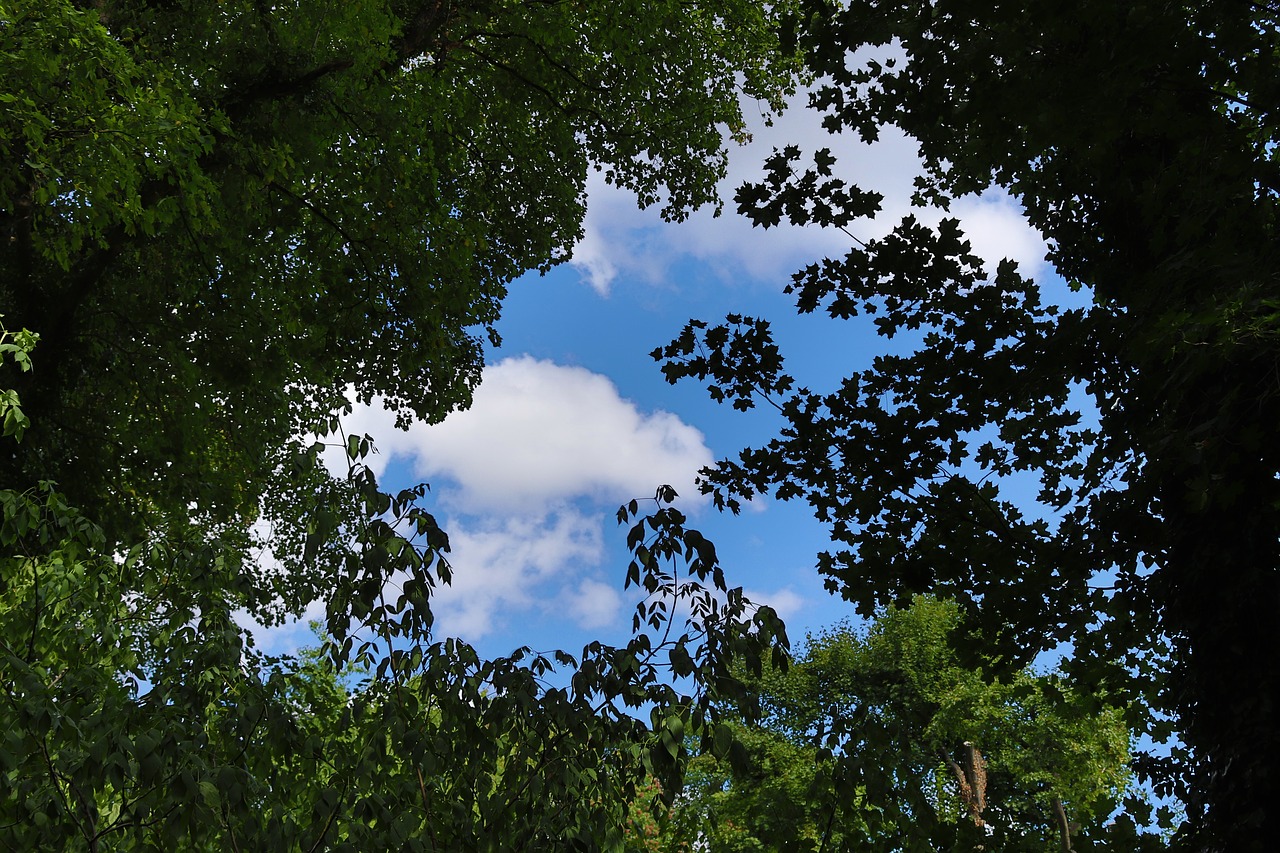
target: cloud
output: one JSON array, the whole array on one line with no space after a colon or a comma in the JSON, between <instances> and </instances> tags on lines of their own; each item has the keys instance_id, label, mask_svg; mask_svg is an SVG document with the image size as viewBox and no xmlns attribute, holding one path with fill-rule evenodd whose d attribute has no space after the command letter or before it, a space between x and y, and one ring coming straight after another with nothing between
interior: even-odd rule
<instances>
[{"instance_id":1,"label":"cloud","mask_svg":"<svg viewBox=\"0 0 1280 853\"><path fill-rule=\"evenodd\" d=\"M614 590L590 576L605 558L603 517L565 509L540 517L485 518L476 523L451 517L445 525L449 532L454 573L451 585L438 587L431 601L438 636L458 636L473 642L494 631L511 627L509 622L533 611L556 612L583 628L596 628L613 622L621 599Z\"/></svg>"},{"instance_id":2,"label":"cloud","mask_svg":"<svg viewBox=\"0 0 1280 853\"><path fill-rule=\"evenodd\" d=\"M614 586L591 578L582 580L576 588L566 589L562 595L565 611L570 614L577 624L584 629L593 629L606 627L615 623L623 602L622 597Z\"/></svg>"},{"instance_id":3,"label":"cloud","mask_svg":"<svg viewBox=\"0 0 1280 853\"><path fill-rule=\"evenodd\" d=\"M719 217L710 209L697 210L683 223L663 223L655 210L639 211L633 193L609 185L596 174L588 182L588 201L583 238L575 248L571 262L595 291L604 296L620 276L655 285L664 283L672 266L684 259L693 259L711 267L725 282L743 278L770 282L790 274L797 266L824 254L843 253L849 241L841 232L783 224L764 231L737 214L732 195L743 182L759 178L764 160L777 148L798 143L806 151L832 144L816 113L797 107L774 119L772 126L758 118L750 129L751 143L730 149L728 173L718 186L726 207ZM891 146L874 146L874 163L864 163L867 172L874 172L882 155L893 157ZM755 105L744 101L744 113L750 114Z\"/></svg>"},{"instance_id":4,"label":"cloud","mask_svg":"<svg viewBox=\"0 0 1280 853\"><path fill-rule=\"evenodd\" d=\"M586 629L598 629L616 624L623 599L617 589L597 577L606 558L604 513L590 513L564 508L541 516L484 516L477 518L449 518L444 525L449 534L451 548L449 559L454 570L451 584L435 586L431 601L436 636L459 637L473 643L532 614L553 615L558 621ZM235 621L252 636L257 650L270 655L295 654L299 648L317 643L309 623L324 620L326 612L324 601L313 601L297 616L269 628L245 610L236 611ZM268 548L259 556L268 571L280 567ZM387 589L389 600L399 596L402 577L393 577Z\"/></svg>"},{"instance_id":5,"label":"cloud","mask_svg":"<svg viewBox=\"0 0 1280 853\"><path fill-rule=\"evenodd\" d=\"M807 91L794 96L791 107L769 125L759 118L751 128L752 142L730 150L728 174L719 186L725 202L725 214L717 218L710 209L697 211L683 224L662 223L655 211L638 211L633 195L595 178L588 183L588 205L584 236L570 261L594 290L605 296L615 281L623 277L661 286L673 266L689 258L709 267L725 282L748 280L771 283L786 280L796 269L819 258L842 256L852 244L851 236L861 240L882 236L911 212L921 221L935 223L945 215L959 217L976 253L992 266L1006 256L1018 261L1024 272L1035 274L1043 266L1044 239L1025 222L1020 205L1003 190L997 189L955 201L950 212L912 208L909 201L921 168L916 141L892 125L883 129L877 142L863 145L851 134L831 135L821 125L822 115L806 107ZM756 228L736 212L732 197L741 183L760 179L766 157L787 145L797 145L806 159L817 149L830 148L837 157L836 176L884 196L881 213L873 220L863 220L850 225L851 235L837 229L780 225L767 229Z\"/></svg>"},{"instance_id":6,"label":"cloud","mask_svg":"<svg viewBox=\"0 0 1280 853\"><path fill-rule=\"evenodd\" d=\"M346 434L372 435L377 452L365 461L380 478L397 459L417 477L431 482L451 543L452 585L437 588L432 601L437 636L458 636L470 641L508 632L512 622L542 615L588 630L615 625L625 599L602 568L606 558L604 525L618 505L632 498L651 496L658 485L671 484L689 505L706 503L693 484L697 471L715 460L701 432L667 411L643 411L622 396L608 376L523 355L487 366L470 409L452 414L440 425L413 423L407 431L395 429L393 416L379 405L358 406L342 421ZM345 453L336 446L325 453L325 461L336 474L346 471Z\"/></svg>"},{"instance_id":7,"label":"cloud","mask_svg":"<svg viewBox=\"0 0 1280 853\"><path fill-rule=\"evenodd\" d=\"M394 429L391 416L379 407L359 407L346 422L348 432L372 434L381 455L372 460L379 475L392 457L406 457L418 478L448 481L443 493L450 507L468 513L540 514L571 499L590 498L616 505L634 497L651 495L658 485L669 484L694 503L703 500L692 484L698 470L714 461L701 432L667 411L641 412L634 403L621 397L611 379L587 370L522 356L487 367L470 409L452 414L439 425L414 424L407 432Z\"/></svg>"},{"instance_id":8,"label":"cloud","mask_svg":"<svg viewBox=\"0 0 1280 853\"><path fill-rule=\"evenodd\" d=\"M288 617L280 624L268 626L257 619L246 609L235 610L232 618L252 639L256 650L267 655L295 654L299 648L317 645L317 639L311 628L311 622L325 620L326 610L323 601L313 601L305 607L300 615ZM263 576L278 575L284 571L284 566L271 548L272 526L266 519L258 519L252 526L250 532L255 544L252 554L258 566L258 570Z\"/></svg>"},{"instance_id":9,"label":"cloud","mask_svg":"<svg viewBox=\"0 0 1280 853\"><path fill-rule=\"evenodd\" d=\"M475 522L450 518L445 525L451 535L452 584L436 586L431 598L435 637L456 637L475 644L495 634L510 634L520 643L523 625L531 619L548 619L562 628L570 624L587 632L621 627L624 606L630 604L603 567L608 556L602 515L565 510L539 518L485 518ZM257 651L270 655L296 654L300 648L318 644L310 622L325 620L325 603L315 600L299 615L269 628L244 610L235 612L235 621L252 637ZM811 601L789 585L769 592L746 587L744 594L754 605L770 605L786 623L803 613ZM690 616L689 600L681 599L674 615L679 620ZM386 592L392 601L399 595L399 579L393 579Z\"/></svg>"},{"instance_id":10,"label":"cloud","mask_svg":"<svg viewBox=\"0 0 1280 853\"><path fill-rule=\"evenodd\" d=\"M790 586L787 586L770 592L756 590L749 588L744 588L743 593L746 598L757 606L771 606L777 614L784 622L788 622L795 616L801 613L805 606L807 600Z\"/></svg>"},{"instance_id":11,"label":"cloud","mask_svg":"<svg viewBox=\"0 0 1280 853\"><path fill-rule=\"evenodd\" d=\"M1026 222L1021 205L1005 191L997 188L988 191L979 196L960 199L953 205L951 214L960 220L973 252L985 261L988 275L994 275L996 266L1005 258L1016 261L1023 273L1034 274L1044 266L1048 248L1043 236Z\"/></svg>"}]
</instances>

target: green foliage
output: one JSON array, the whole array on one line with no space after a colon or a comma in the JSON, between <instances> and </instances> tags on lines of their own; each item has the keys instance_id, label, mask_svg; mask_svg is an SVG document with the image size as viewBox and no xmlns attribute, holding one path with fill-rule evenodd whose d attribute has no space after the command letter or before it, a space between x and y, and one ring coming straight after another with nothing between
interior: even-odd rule
<instances>
[{"instance_id":1,"label":"green foliage","mask_svg":"<svg viewBox=\"0 0 1280 853\"><path fill-rule=\"evenodd\" d=\"M733 664L749 667L786 645L776 617L724 589L711 547L668 506L651 516L620 513L634 524L641 583L652 588L642 610L689 611L682 632L665 616L620 649L593 643L578 658L519 650L509 657L486 661L456 639L430 643L426 604L386 600L384 589L397 579L404 590L428 583L420 550L394 533L361 530L353 559L378 563L386 575L362 575L335 594L348 610L329 609L329 643L295 661L264 658L248 649L226 606L216 558L206 567L207 585L176 592L146 576L148 562L135 552L118 559L104 554L102 534L46 485L37 493L0 492L0 542L8 548L49 544L37 557L22 552L4 561L0 612L7 730L0 756L0 831L15 849L340 849L493 850L520 836L539 849L617 849L627 801L637 781L651 775L675 790L680 784L684 731L716 725L716 702L743 695ZM690 660L689 692L673 689L666 659ZM575 670L570 688L547 688L543 680L556 664ZM203 554L193 549L174 560L188 569ZM391 550L416 557L386 562ZM651 728L635 715L651 708ZM353 676L364 676L353 693L346 686Z\"/></svg>"},{"instance_id":2,"label":"green foliage","mask_svg":"<svg viewBox=\"0 0 1280 853\"><path fill-rule=\"evenodd\" d=\"M708 379L713 396L743 408L768 399L787 419L779 437L708 474L709 489L730 508L759 491L805 500L831 529L835 547L819 557L819 571L865 615L925 591L955 599L1011 671L1064 642L1075 648L1069 668L1080 690L1140 698L1134 722L1159 740L1180 733L1171 756L1141 756L1138 765L1163 794L1182 798L1190 815L1182 839L1205 849L1265 850L1275 846L1270 795L1280 763L1276 670L1256 664L1280 655L1272 614L1280 594L1280 458L1272 436L1280 411L1275 322L1278 177L1277 9L1274 3L1139 3L833 2L814 0L788 26L819 78L812 101L828 129L870 140L891 125L915 138L924 162L914 201L939 205L994 185L1009 192L1048 241L1051 264L1072 288L1092 298L1083 307L1058 308L1009 261L984 269L953 218L932 226L909 214L887 234L800 270L789 285L801 312L823 311L836 320L865 315L895 347L830 391L811 390L787 373L764 320L736 317L715 328L695 321L659 357L668 376ZM739 209L764 228L786 219L842 228L879 211L880 198L838 177L839 146L806 154L788 146L767 162L764 178L739 190ZM1039 487L1034 502L1013 495L1029 481Z\"/></svg>"},{"instance_id":3,"label":"green foliage","mask_svg":"<svg viewBox=\"0 0 1280 853\"><path fill-rule=\"evenodd\" d=\"M617 849L628 793L648 773L678 789L684 730L710 724L717 697L743 691L729 662L763 660L785 640L776 618L727 592L713 548L660 495L653 515L623 510L636 560L627 577L649 593L632 643L546 657L522 649L496 661L432 632L431 590L451 577L447 536L419 503L425 487L386 494L364 464L369 438L341 434L338 418L354 396L430 422L469 402L507 285L522 273L563 262L581 233L587 174L595 168L674 220L709 202L725 167L721 131L742 135L741 95L778 105L798 70L772 26L787 5L750 2L533 2L153 0L0 0L0 310L17 333L2 335L0 504L0 847L36 850L499 850L520 837L535 849ZM323 655L293 660L263 656L240 625L294 618L316 600L325 603ZM333 478L319 461L326 440L348 451L348 475ZM547 686L553 665L572 686ZM674 667L689 690L667 683Z\"/></svg>"},{"instance_id":4,"label":"green foliage","mask_svg":"<svg viewBox=\"0 0 1280 853\"><path fill-rule=\"evenodd\" d=\"M9 332L0 322L0 366L8 358L12 359L22 372L28 372L31 368L30 354L38 341L38 336L25 329L15 333ZM30 420L22 411L19 397L16 391L7 388L0 391L0 422L3 426L2 437L12 437L19 442L30 424Z\"/></svg>"},{"instance_id":5,"label":"green foliage","mask_svg":"<svg viewBox=\"0 0 1280 853\"><path fill-rule=\"evenodd\" d=\"M1076 850L1133 850L1160 847L1157 836L1120 835L1108 819L1129 788L1129 733L1120 710L1071 690L1060 677L1022 671L1003 681L961 663L954 634L961 624L957 605L922 596L906 609L885 611L863 634L844 626L810 637L791 667L766 669L757 682L765 715L759 725L735 727L744 752L735 763L706 755L692 761L684 794L665 821L664 849L696 849L696 838L713 851L971 849L1057 852L1065 841Z\"/></svg>"},{"instance_id":6,"label":"green foliage","mask_svg":"<svg viewBox=\"0 0 1280 853\"><path fill-rule=\"evenodd\" d=\"M151 3L11 0L0 6L0 72L6 98L0 124L0 312L43 338L42 375L19 384L45 451L38 467L26 456L4 462L7 483L54 478L115 537L163 504L195 504L210 523L254 512L292 436L323 430L352 388L363 401L378 396L401 415L436 420L468 401L482 365L480 334L490 337L507 284L522 273L563 261L580 235L587 173L596 168L672 218L710 202L725 165L721 129L741 129L740 89L776 104L795 70L778 52L768 13L747 0L727 4L435 2Z\"/></svg>"}]
</instances>

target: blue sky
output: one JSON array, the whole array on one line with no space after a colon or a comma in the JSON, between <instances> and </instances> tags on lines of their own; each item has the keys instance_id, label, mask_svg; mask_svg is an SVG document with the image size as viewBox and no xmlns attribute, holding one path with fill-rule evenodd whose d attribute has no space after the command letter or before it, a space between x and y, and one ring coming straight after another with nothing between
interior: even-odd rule
<instances>
[{"instance_id":1,"label":"blue sky","mask_svg":"<svg viewBox=\"0 0 1280 853\"><path fill-rule=\"evenodd\" d=\"M460 636L492 656L521 645L577 651L592 638L621 643L627 635L635 597L621 589L628 555L613 512L628 499L649 497L661 483L676 486L691 522L716 543L730 582L782 613L793 640L852 615L851 609L824 591L813 561L827 538L804 506L761 500L739 516L720 515L692 487L697 468L768 439L778 424L765 409L744 414L712 402L696 383L667 384L648 352L673 338L691 316L717 322L729 311L770 318L791 372L818 391L863 366L884 346L865 324L797 316L783 288L796 267L845 250L853 239L883 234L909 210L909 195L918 166L913 142L890 131L873 147L827 136L812 113L797 106L770 126L758 121L752 144L732 151L723 216L700 210L681 224L662 223L655 211L639 211L630 195L592 179L585 236L568 265L514 282L499 327L504 345L492 351L473 408L432 427L418 424L400 433L380 409L358 409L346 425L348 431L372 434L380 450L374 464L387 488L430 482L429 506L451 535L455 584L435 599L438 634ZM754 178L773 147L789 143L812 149L832 146L848 178L885 194L882 216L849 233L809 228L754 229L733 211L732 192L744 180ZM1009 255L1033 273L1044 274L1044 243L1023 221L1015 202L998 192L954 203L977 254L992 262ZM288 651L309 638L301 627L285 627L259 636L268 651ZM941 211L916 211L924 222L941 218Z\"/></svg>"}]
</instances>

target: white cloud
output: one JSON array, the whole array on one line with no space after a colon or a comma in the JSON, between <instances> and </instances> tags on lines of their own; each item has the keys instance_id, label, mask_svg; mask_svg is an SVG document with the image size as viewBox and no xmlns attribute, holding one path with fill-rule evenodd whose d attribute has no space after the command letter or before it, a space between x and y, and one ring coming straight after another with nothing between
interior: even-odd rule
<instances>
[{"instance_id":1,"label":"white cloud","mask_svg":"<svg viewBox=\"0 0 1280 853\"><path fill-rule=\"evenodd\" d=\"M573 250L572 264L577 267L594 290L602 296L607 296L611 285L618 274L618 268L611 254L610 247L601 226L595 224L596 220L607 219L599 213L599 207L604 204L608 196L605 191L597 190L592 193L592 208L587 215L588 225L582 238Z\"/></svg>"},{"instance_id":2,"label":"white cloud","mask_svg":"<svg viewBox=\"0 0 1280 853\"><path fill-rule=\"evenodd\" d=\"M917 142L893 126L884 128L876 144L861 144L850 132L834 137L821 126L821 114L806 108L807 92L794 96L791 107L770 126L758 119L751 129L752 140L747 146L731 149L728 175L719 185L726 213L716 218L710 210L697 211L683 224L662 223L655 211L638 211L633 195L596 179L588 182L588 207L584 238L576 248L572 262L592 288L603 296L620 276L658 285L664 281L673 265L688 258L713 268L725 282L747 279L771 283L786 280L796 269L821 257L841 257L852 244L850 236L837 229L781 225L768 229L754 228L746 218L736 214L732 197L741 183L761 177L764 161L774 150L797 144L805 158L824 146L837 155L836 175L862 188L883 194L882 211L873 221L863 220L851 225L852 235L862 240L884 235L910 212L923 222L936 223L945 213L910 207L914 178L921 173ZM1016 201L999 189L956 201L948 215L960 218L976 253L992 266L1006 255L1019 262L1024 272L1036 274L1043 264L1044 241L1026 222Z\"/></svg>"},{"instance_id":3,"label":"white cloud","mask_svg":"<svg viewBox=\"0 0 1280 853\"><path fill-rule=\"evenodd\" d=\"M801 614L810 603L809 599L794 589L791 584L775 590L766 591L746 586L742 586L742 595L750 605L747 609L747 614L754 613L759 607L766 606L772 607L779 618L788 623ZM686 581L687 593L676 601L671 614L678 624L692 616L692 597L700 594L702 590L694 591L695 584ZM710 593L714 599L723 605L727 600L727 594L712 587L709 582L700 582L695 585ZM731 571L726 571L729 589L737 586ZM825 600L828 596L824 594L821 599Z\"/></svg>"},{"instance_id":4,"label":"white cloud","mask_svg":"<svg viewBox=\"0 0 1280 853\"><path fill-rule=\"evenodd\" d=\"M379 475L391 456L407 457L416 475L429 481L448 480L445 496L451 506L465 512L541 514L571 499L588 497L616 505L631 498L651 495L658 485L669 484L691 501L702 501L692 483L698 470L714 461L701 432L667 411L641 412L634 403L621 397L611 379L579 367L565 366L524 356L487 367L470 409L452 414L440 425L415 424L406 432L394 429L391 416L378 407L361 407L345 422L348 432L372 434L381 454L370 461Z\"/></svg>"},{"instance_id":5,"label":"white cloud","mask_svg":"<svg viewBox=\"0 0 1280 853\"><path fill-rule=\"evenodd\" d=\"M252 638L256 651L269 655L281 655L294 654L302 647L317 645L318 641L311 627L312 622L323 622L326 616L325 602L317 600L309 603L299 615L286 617L282 623L269 626L265 625L244 608L233 612L233 620ZM261 520L254 524L252 532L259 543L256 554L259 571L266 575L277 574L283 571L283 566L269 547L270 525Z\"/></svg>"},{"instance_id":6,"label":"white cloud","mask_svg":"<svg viewBox=\"0 0 1280 853\"><path fill-rule=\"evenodd\" d=\"M558 610L582 628L596 628L613 622L621 599L613 589L589 577L589 570L601 564L605 554L602 519L571 510L564 510L539 518L522 517L488 518L473 526L454 518L448 521L451 549L450 561L455 569L451 585L438 587L431 601L438 636L459 636L472 642L496 630L512 627L503 621L517 619L533 610Z\"/></svg>"},{"instance_id":7,"label":"white cloud","mask_svg":"<svg viewBox=\"0 0 1280 853\"><path fill-rule=\"evenodd\" d=\"M326 615L326 608L324 602L316 601L309 604L300 616L286 619L283 623L269 627L264 625L244 610L235 611L234 617L237 624L252 636L257 651L269 655L295 654L300 648L317 645L319 641L311 629L311 622L316 621L323 622Z\"/></svg>"},{"instance_id":8,"label":"white cloud","mask_svg":"<svg viewBox=\"0 0 1280 853\"><path fill-rule=\"evenodd\" d=\"M474 642L533 613L548 613L586 630L615 625L623 600L617 589L596 577L606 555L603 513L585 513L567 507L541 516L484 516L477 519L449 518L444 525L449 534L451 549L449 559L454 571L450 585L436 585L430 603L436 619L434 633L441 637L458 637ZM324 601L314 601L300 614L270 628L242 609L235 614L236 622L253 637L257 651L274 655L296 653L299 648L317 643L309 623L324 620L326 612ZM393 600L400 594L398 575L387 586L388 599ZM269 550L264 550L262 560L279 567Z\"/></svg>"},{"instance_id":9,"label":"white cloud","mask_svg":"<svg viewBox=\"0 0 1280 853\"><path fill-rule=\"evenodd\" d=\"M300 615L288 618L281 624L266 626L245 609L236 610L233 616L235 622L252 638L257 651L270 655L292 654L302 647L316 644L317 640L310 626L311 621L323 621L327 612L323 601L314 601L307 605ZM250 533L256 544L253 550L253 556L262 575L277 575L285 570L283 565L271 548L272 526L266 519L259 519L252 525Z\"/></svg>"},{"instance_id":10,"label":"white cloud","mask_svg":"<svg viewBox=\"0 0 1280 853\"><path fill-rule=\"evenodd\" d=\"M797 107L776 118L772 127L758 119L751 128L752 142L730 150L728 175L719 185L725 213L718 218L710 208L696 211L683 223L663 223L655 210L639 211L633 193L610 186L597 175L588 182L588 203L584 238L574 250L572 263L597 292L606 296L612 283L621 276L661 285L673 265L683 259L694 259L713 268L726 282L741 278L772 281L790 274L799 265L826 254L844 252L849 239L838 231L782 225L766 230L755 228L736 212L733 195L744 181L757 179L772 149L798 143L805 152L831 144L829 135L821 128L818 114ZM862 172L875 172L884 156L896 157L892 146L873 146L871 161L863 163ZM755 106L749 101L743 105L748 114Z\"/></svg>"},{"instance_id":11,"label":"white cloud","mask_svg":"<svg viewBox=\"0 0 1280 853\"><path fill-rule=\"evenodd\" d=\"M476 640L492 633L506 633L510 621L548 613L586 630L614 625L624 601L619 590L600 575L605 556L604 525L618 505L632 498L651 496L658 485L671 484L688 504L706 503L694 486L695 472L714 461L701 432L667 411L643 411L620 395L612 380L588 370L522 356L487 366L470 409L452 414L440 425L415 424L401 432L381 405L359 406L343 421L346 434L371 434L378 452L365 461L381 477L392 460L401 459L416 477L431 482L440 506L452 515L444 524L451 540L452 585L438 588L431 599L438 635ZM334 472L346 471L345 455L336 446L324 457Z\"/></svg>"},{"instance_id":12,"label":"white cloud","mask_svg":"<svg viewBox=\"0 0 1280 853\"><path fill-rule=\"evenodd\" d=\"M789 585L782 588L769 592L744 588L743 593L745 597L755 605L772 607L779 617L785 622L789 622L794 617L801 613L806 603L806 599Z\"/></svg>"},{"instance_id":13,"label":"white cloud","mask_svg":"<svg viewBox=\"0 0 1280 853\"><path fill-rule=\"evenodd\" d=\"M615 623L623 602L621 596L615 587L594 579L588 578L581 581L576 589L567 589L563 595L565 609L579 626L585 629L593 629L606 627Z\"/></svg>"},{"instance_id":14,"label":"white cloud","mask_svg":"<svg viewBox=\"0 0 1280 853\"><path fill-rule=\"evenodd\" d=\"M994 275L999 262L1006 258L1016 261L1024 274L1036 274L1045 264L1045 256L1048 248L1042 236L1026 222L1020 204L1002 189L991 189L980 196L963 198L952 205L952 215L961 220L962 227L974 253L985 261L988 275Z\"/></svg>"}]
</instances>

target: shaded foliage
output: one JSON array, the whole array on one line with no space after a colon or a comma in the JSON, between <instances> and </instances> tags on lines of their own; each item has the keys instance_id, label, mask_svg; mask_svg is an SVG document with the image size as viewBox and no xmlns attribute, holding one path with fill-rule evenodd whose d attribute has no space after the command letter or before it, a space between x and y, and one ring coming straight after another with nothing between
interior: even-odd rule
<instances>
[{"instance_id":1,"label":"shaded foliage","mask_svg":"<svg viewBox=\"0 0 1280 853\"><path fill-rule=\"evenodd\" d=\"M630 644L543 656L525 649L492 661L432 631L431 590L451 577L448 537L420 503L425 487L387 494L364 463L370 439L342 434L339 417L357 401L381 401L400 417L436 421L469 402L509 282L565 260L581 233L587 174L594 168L673 220L710 201L724 169L722 130L741 136L740 95L777 105L795 73L770 24L783 7L744 2L451 2L447 0L230 0L0 0L0 311L4 316L0 468L0 848L54 850L500 849L521 837L530 849L617 849L627 794L648 773L678 788L684 729L711 723L713 698L738 684L727 666L736 657L758 660L785 639L777 620L727 591L714 551L659 492L653 513L623 510L636 560L627 577L650 594ZM263 656L242 624L277 624L324 602L325 661ZM335 477L320 463L326 443L346 450L349 470ZM368 675L349 697L339 679L353 665ZM673 666L689 690L669 686Z\"/></svg>"},{"instance_id":2,"label":"shaded foliage","mask_svg":"<svg viewBox=\"0 0 1280 853\"><path fill-rule=\"evenodd\" d=\"M925 591L956 599L1011 670L1064 642L1075 647L1069 669L1080 689L1140 699L1133 722L1161 741L1178 731L1170 752L1138 757L1139 771L1189 809L1181 841L1200 850L1264 850L1273 847L1275 811L1270 796L1280 764L1274 667L1257 665L1280 654L1271 616L1280 597L1280 459L1271 437L1280 409L1277 363L1277 7L1272 2L1136 3L808 2L789 28L820 78L811 102L829 130L872 141L884 127L899 127L919 143L923 165L914 201L937 205L994 186L1008 190L1049 243L1048 261L1067 284L1091 298L1083 307L1060 307L1010 261L984 268L952 217L932 226L909 214L888 233L798 271L790 286L800 312L823 312L838 320L865 315L896 347L831 391L811 390L786 372L765 320L738 316L714 328L696 321L657 356L671 381L689 375L709 381L713 396L743 408L767 399L787 422L777 439L707 473L708 489L730 508L759 491L807 501L830 529L836 547L818 557L829 586L867 613ZM740 188L739 209L764 228L785 220L841 227L877 213L881 199L840 179L838 147L805 154L789 146L768 161L763 179ZM1017 480L1035 482L1033 501L1015 495Z\"/></svg>"}]
</instances>

